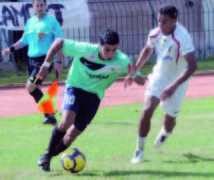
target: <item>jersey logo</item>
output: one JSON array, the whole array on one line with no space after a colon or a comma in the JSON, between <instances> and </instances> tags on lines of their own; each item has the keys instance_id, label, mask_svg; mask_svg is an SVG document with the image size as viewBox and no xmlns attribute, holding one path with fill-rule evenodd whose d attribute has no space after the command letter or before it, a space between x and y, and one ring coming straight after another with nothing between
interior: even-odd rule
<instances>
[{"instance_id":1,"label":"jersey logo","mask_svg":"<svg viewBox=\"0 0 214 180\"><path fill-rule=\"evenodd\" d=\"M170 56L165 56L164 58L163 56L163 61L167 61L167 60L171 61L172 59L172 57Z\"/></svg>"},{"instance_id":2,"label":"jersey logo","mask_svg":"<svg viewBox=\"0 0 214 180\"><path fill-rule=\"evenodd\" d=\"M163 62L164 61L168 61L166 60L171 61L172 59L172 57L168 55L163 56L162 53L161 55L159 51L158 55L158 57L159 55Z\"/></svg>"},{"instance_id":3,"label":"jersey logo","mask_svg":"<svg viewBox=\"0 0 214 180\"><path fill-rule=\"evenodd\" d=\"M93 70L97 70L102 68L106 66L105 65L96 63L89 61L83 57L81 59L80 57L80 62L86 66L90 69Z\"/></svg>"},{"instance_id":4,"label":"jersey logo","mask_svg":"<svg viewBox=\"0 0 214 180\"><path fill-rule=\"evenodd\" d=\"M95 60L96 58L96 56L92 54L84 54L85 57L90 60Z\"/></svg>"},{"instance_id":5,"label":"jersey logo","mask_svg":"<svg viewBox=\"0 0 214 180\"><path fill-rule=\"evenodd\" d=\"M45 32L38 31L40 32L38 32L38 37L39 41L43 41L45 36Z\"/></svg>"},{"instance_id":6,"label":"jersey logo","mask_svg":"<svg viewBox=\"0 0 214 180\"><path fill-rule=\"evenodd\" d=\"M121 66L107 65L106 66L98 70L97 71L97 72L104 73L109 73L116 72L121 73L122 71L122 70Z\"/></svg>"},{"instance_id":7,"label":"jersey logo","mask_svg":"<svg viewBox=\"0 0 214 180\"><path fill-rule=\"evenodd\" d=\"M102 74L96 75L92 74L86 71L85 72L89 77L93 79L93 78L100 79L108 79L109 77L109 75L100 75Z\"/></svg>"}]
</instances>

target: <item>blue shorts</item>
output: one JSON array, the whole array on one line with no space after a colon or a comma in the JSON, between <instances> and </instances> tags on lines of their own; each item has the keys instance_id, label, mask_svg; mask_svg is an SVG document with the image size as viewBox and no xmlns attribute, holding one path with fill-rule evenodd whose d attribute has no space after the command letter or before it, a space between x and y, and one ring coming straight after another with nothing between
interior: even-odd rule
<instances>
[{"instance_id":1,"label":"blue shorts","mask_svg":"<svg viewBox=\"0 0 214 180\"><path fill-rule=\"evenodd\" d=\"M70 87L65 90L63 100L63 110L71 110L75 112L76 113L76 117L74 123L75 128L76 128L81 131L83 131L92 120L94 117L98 109L100 104L100 100L96 94L88 92L78 88Z\"/></svg>"},{"instance_id":2,"label":"blue shorts","mask_svg":"<svg viewBox=\"0 0 214 180\"><path fill-rule=\"evenodd\" d=\"M29 58L28 65L27 64L27 69L29 81L37 85L41 85L42 84L42 80L36 78L36 76L40 70L40 68L44 62L46 57L46 56L47 55L35 58ZM53 62L49 68L49 74L52 71L53 67Z\"/></svg>"}]
</instances>

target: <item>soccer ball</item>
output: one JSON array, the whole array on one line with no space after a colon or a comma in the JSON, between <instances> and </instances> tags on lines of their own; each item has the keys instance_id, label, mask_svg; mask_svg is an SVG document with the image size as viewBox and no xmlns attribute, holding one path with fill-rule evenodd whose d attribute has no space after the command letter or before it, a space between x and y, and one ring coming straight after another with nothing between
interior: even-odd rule
<instances>
[{"instance_id":1,"label":"soccer ball","mask_svg":"<svg viewBox=\"0 0 214 180\"><path fill-rule=\"evenodd\" d=\"M72 149L71 149L65 152L61 157L61 162L63 169L67 171L68 172L73 173L77 173L81 171L85 166L86 162L86 158L84 154L76 148Z\"/></svg>"}]
</instances>

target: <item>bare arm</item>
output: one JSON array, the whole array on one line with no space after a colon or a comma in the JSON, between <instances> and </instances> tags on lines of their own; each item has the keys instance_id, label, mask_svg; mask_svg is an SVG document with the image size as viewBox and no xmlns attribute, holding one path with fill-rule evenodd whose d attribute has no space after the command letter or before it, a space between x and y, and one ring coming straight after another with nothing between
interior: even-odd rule
<instances>
[{"instance_id":1,"label":"bare arm","mask_svg":"<svg viewBox=\"0 0 214 180\"><path fill-rule=\"evenodd\" d=\"M126 87L131 85L133 81L137 84L140 85L142 85L142 87L145 83L145 77L144 79L143 75L135 75L134 77L126 76L124 82L124 88L126 88Z\"/></svg>"},{"instance_id":2,"label":"bare arm","mask_svg":"<svg viewBox=\"0 0 214 180\"><path fill-rule=\"evenodd\" d=\"M62 67L63 55L62 50L61 48L57 54L57 56L55 64L55 69L59 76L60 73L61 74Z\"/></svg>"},{"instance_id":3,"label":"bare arm","mask_svg":"<svg viewBox=\"0 0 214 180\"><path fill-rule=\"evenodd\" d=\"M48 68L50 65L55 55L59 52L59 54L58 59L61 63L63 55L62 54L62 49L64 41L64 39L62 38L57 38L53 43L50 48L46 56L45 61L41 67L39 73L36 75L41 79L45 79L48 75ZM61 64L60 63L56 63L56 66L58 66L58 68L55 67L58 73L60 74L61 66Z\"/></svg>"},{"instance_id":4,"label":"bare arm","mask_svg":"<svg viewBox=\"0 0 214 180\"><path fill-rule=\"evenodd\" d=\"M56 55L56 61L58 62L62 62L63 56L62 49L60 49L58 53Z\"/></svg>"},{"instance_id":5,"label":"bare arm","mask_svg":"<svg viewBox=\"0 0 214 180\"><path fill-rule=\"evenodd\" d=\"M184 57L188 64L186 68L181 74L173 83L176 87L177 87L187 80L195 71L197 68L197 64L194 52L189 52L191 53L186 54Z\"/></svg>"},{"instance_id":6,"label":"bare arm","mask_svg":"<svg viewBox=\"0 0 214 180\"><path fill-rule=\"evenodd\" d=\"M55 55L59 52L58 56L58 60L61 60L62 56L63 57L62 53L62 49L64 41L65 40L61 38L57 38L53 43L50 48L46 56L45 62L47 62L51 63Z\"/></svg>"},{"instance_id":7,"label":"bare arm","mask_svg":"<svg viewBox=\"0 0 214 180\"><path fill-rule=\"evenodd\" d=\"M26 45L22 45L20 40L18 41L10 47L14 47L12 49L12 51L11 50L9 46L7 49L6 49L2 51L2 56L5 57L9 56L11 52L12 52L16 50L18 50L24 47Z\"/></svg>"},{"instance_id":8,"label":"bare arm","mask_svg":"<svg viewBox=\"0 0 214 180\"><path fill-rule=\"evenodd\" d=\"M128 68L127 71L129 74L130 75L126 77L124 81L124 86L126 89L127 85L131 85L133 80L134 81L139 85L144 85L145 83L145 78L142 76L140 76L136 75L136 73L146 62L149 58L153 52L153 48L148 47L150 46L145 46L141 52L137 62L136 65L133 63L126 68Z\"/></svg>"},{"instance_id":9,"label":"bare arm","mask_svg":"<svg viewBox=\"0 0 214 180\"><path fill-rule=\"evenodd\" d=\"M12 46L16 49L14 50L18 50L24 47L26 45L22 45L20 40L18 41L14 44Z\"/></svg>"},{"instance_id":10,"label":"bare arm","mask_svg":"<svg viewBox=\"0 0 214 180\"><path fill-rule=\"evenodd\" d=\"M137 62L136 65L136 70L139 70L146 62L150 57L153 52L153 48L151 48L147 46L145 46L141 52Z\"/></svg>"},{"instance_id":11,"label":"bare arm","mask_svg":"<svg viewBox=\"0 0 214 180\"><path fill-rule=\"evenodd\" d=\"M127 71L129 75L125 77L124 84L124 88L125 88L129 85L131 85L133 81L137 84L140 85L144 85L145 83L145 79L143 75L131 75L131 74L135 69L135 64L133 63L129 64L128 63L127 70Z\"/></svg>"}]
</instances>

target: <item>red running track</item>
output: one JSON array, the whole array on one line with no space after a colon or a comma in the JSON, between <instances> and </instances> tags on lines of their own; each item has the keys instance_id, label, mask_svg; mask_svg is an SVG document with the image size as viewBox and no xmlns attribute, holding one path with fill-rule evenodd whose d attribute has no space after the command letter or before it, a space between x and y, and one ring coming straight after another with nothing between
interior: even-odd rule
<instances>
[{"instance_id":1,"label":"red running track","mask_svg":"<svg viewBox=\"0 0 214 180\"><path fill-rule=\"evenodd\" d=\"M0 117L12 116L32 114L39 112L35 103L32 97L26 93L25 88L10 88L6 89L0 89ZM135 84L125 90L124 90L123 86L123 82L118 81L111 86L106 92L106 96L101 103L101 106L106 106L124 104L132 103L143 102L145 86L139 86ZM193 77L190 81L189 87L187 91L186 98L194 98L207 97L214 96L214 75L210 75L212 76L207 76ZM59 110L61 109L61 105L64 87L65 86L59 86L58 93L57 105L57 109ZM46 86L43 90L45 92L47 88Z\"/></svg>"}]
</instances>

